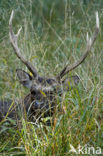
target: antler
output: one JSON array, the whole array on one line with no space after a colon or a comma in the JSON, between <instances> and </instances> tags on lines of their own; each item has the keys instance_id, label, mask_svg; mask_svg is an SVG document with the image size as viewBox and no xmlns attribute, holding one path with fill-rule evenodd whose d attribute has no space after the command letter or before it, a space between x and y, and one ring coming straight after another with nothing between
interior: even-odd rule
<instances>
[{"instance_id":1,"label":"antler","mask_svg":"<svg viewBox=\"0 0 103 156\"><path fill-rule=\"evenodd\" d=\"M35 77L38 75L36 70L32 65L32 64L25 59L21 54L20 49L18 48L18 44L17 40L18 42L18 37L22 28L19 29L17 33L18 34L14 34L12 27L12 22L14 14L14 11L12 11L9 22L9 34L11 43L14 49L15 53L20 60L26 65L29 70L33 75Z\"/></svg>"},{"instance_id":2,"label":"antler","mask_svg":"<svg viewBox=\"0 0 103 156\"><path fill-rule=\"evenodd\" d=\"M96 27L94 32L91 38L88 37L88 32L87 35L87 44L86 49L83 56L81 56L81 57L78 61L73 64L69 66L69 64L66 65L61 72L57 75L57 79L60 80L61 78L72 70L79 66L86 58L90 51L96 39L99 32L99 21L98 12L96 12Z\"/></svg>"}]
</instances>

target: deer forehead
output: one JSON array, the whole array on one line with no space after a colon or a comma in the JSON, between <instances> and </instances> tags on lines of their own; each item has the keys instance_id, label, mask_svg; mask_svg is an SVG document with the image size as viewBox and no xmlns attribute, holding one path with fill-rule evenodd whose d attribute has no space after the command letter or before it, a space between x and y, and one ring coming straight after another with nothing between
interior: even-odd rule
<instances>
[{"instance_id":1,"label":"deer forehead","mask_svg":"<svg viewBox=\"0 0 103 156\"><path fill-rule=\"evenodd\" d=\"M54 86L58 83L55 79L51 78L46 78L38 77L37 79L33 79L32 82L32 84L36 85L49 86Z\"/></svg>"},{"instance_id":2,"label":"deer forehead","mask_svg":"<svg viewBox=\"0 0 103 156\"><path fill-rule=\"evenodd\" d=\"M45 92L51 91L55 90L54 89L57 85L58 84L55 79L49 79L51 78L45 79L41 78L43 79L39 78L37 79L32 80L32 85L31 90L40 91L41 90Z\"/></svg>"}]
</instances>

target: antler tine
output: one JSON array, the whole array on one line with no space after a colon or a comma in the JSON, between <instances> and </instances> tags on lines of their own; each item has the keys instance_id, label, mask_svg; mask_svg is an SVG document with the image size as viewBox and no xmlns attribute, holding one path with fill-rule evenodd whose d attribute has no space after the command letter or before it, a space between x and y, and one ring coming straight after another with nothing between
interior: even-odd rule
<instances>
[{"instance_id":1,"label":"antler tine","mask_svg":"<svg viewBox=\"0 0 103 156\"><path fill-rule=\"evenodd\" d=\"M86 58L90 51L96 39L99 32L99 21L98 12L96 12L96 27L94 32L91 38L90 39L87 32L87 44L86 49L83 56L81 56L81 57L78 61L71 65L70 66L67 64L56 78L59 80L65 75L71 71L72 70L79 66Z\"/></svg>"},{"instance_id":2,"label":"antler tine","mask_svg":"<svg viewBox=\"0 0 103 156\"><path fill-rule=\"evenodd\" d=\"M35 77L38 75L36 70L31 63L26 60L21 54L20 49L18 48L18 44L17 40L18 42L18 37L22 28L19 29L17 33L18 34L14 34L12 26L12 22L14 14L14 11L12 11L9 22L9 33L10 41L14 49L15 53L20 60L26 65L29 70L33 75Z\"/></svg>"}]
</instances>

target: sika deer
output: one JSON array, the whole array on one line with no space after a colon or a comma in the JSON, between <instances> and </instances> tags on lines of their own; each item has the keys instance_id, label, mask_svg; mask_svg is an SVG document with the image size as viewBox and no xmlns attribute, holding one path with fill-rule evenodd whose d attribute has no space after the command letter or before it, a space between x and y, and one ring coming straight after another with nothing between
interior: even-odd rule
<instances>
[{"instance_id":1,"label":"sika deer","mask_svg":"<svg viewBox=\"0 0 103 156\"><path fill-rule=\"evenodd\" d=\"M87 36L87 43L85 51L83 55L84 56L79 57L81 58L73 64L71 65L67 64L62 70L56 77L50 78L46 77L46 78L40 76L34 66L24 58L21 54L20 50L18 46L18 37L20 33L21 29L21 27L18 31L17 34L14 34L12 27L12 22L14 14L14 11L12 11L9 22L9 31L10 41L13 47L15 53L20 60L26 65L28 69L32 74L32 76L28 74L28 73L21 69L18 69L16 70L20 83L24 86L30 89L30 93L17 105L14 101L14 104L12 108L13 110L9 109L10 106L12 102L8 103L9 102L0 102L0 119L2 119L7 113L9 110L8 117L10 117L15 118L15 114L16 115L18 119L19 113L17 112L22 112L21 114L25 115L25 111L27 114L29 119L32 120L37 119L43 117L52 116L57 106L56 101L56 95L61 96L62 96L63 92L64 91L69 90L69 85L67 84L73 84L70 82L72 82L76 85L77 85L79 81L79 77L77 75L70 77L72 78L66 78L64 81L62 78L71 71L75 69L77 67L85 60L91 49L97 37L99 30L99 21L98 12L96 12L96 27L94 32L91 38L88 37L88 33ZM70 81L69 83L67 82Z\"/></svg>"}]
</instances>

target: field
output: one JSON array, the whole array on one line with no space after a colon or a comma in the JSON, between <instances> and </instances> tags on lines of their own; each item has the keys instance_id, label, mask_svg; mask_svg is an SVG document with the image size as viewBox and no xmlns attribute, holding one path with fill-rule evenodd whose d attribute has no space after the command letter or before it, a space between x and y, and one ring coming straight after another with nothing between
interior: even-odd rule
<instances>
[{"instance_id":1,"label":"field","mask_svg":"<svg viewBox=\"0 0 103 156\"><path fill-rule=\"evenodd\" d=\"M72 64L82 56L86 47L86 37L87 31L90 37L95 29L95 12L98 10L100 22L100 31L95 43L85 61L77 68L69 73L68 76L77 74L80 78L80 82L78 86L71 90L63 94L61 103L58 102L57 105L61 105L64 110L64 113L56 112L54 123L50 126L45 126L41 123L37 125L31 122L26 121L22 118L22 124L21 128L15 128L15 121L11 119L10 123L0 122L0 155L2 156L11 155L9 156L26 155L30 156L39 155L62 155L88 155L92 154L96 155L100 154L100 149L103 153L103 4L102 0L98 1L79 0L78 2L75 0L64 0L58 1L34 0L20 0L22 1L14 0L1 0L0 3L0 100L15 100L17 101L29 93L29 89L24 88L17 79L16 70L18 68L28 71L27 69L16 56L10 43L9 36L9 20L12 9L15 10L15 15L13 21L13 28L15 32L22 26L22 30L18 40L22 55L34 65L38 71L40 75L51 77L56 76L67 63ZM71 148L75 148L77 153L70 152ZM81 146L83 149L79 154L77 149Z\"/></svg>"}]
</instances>

